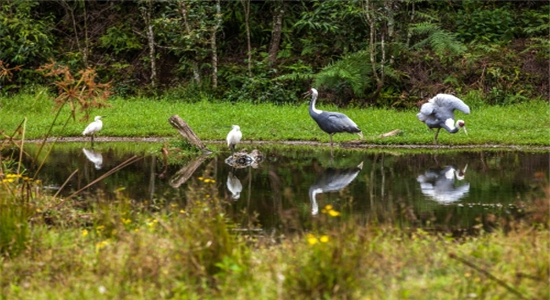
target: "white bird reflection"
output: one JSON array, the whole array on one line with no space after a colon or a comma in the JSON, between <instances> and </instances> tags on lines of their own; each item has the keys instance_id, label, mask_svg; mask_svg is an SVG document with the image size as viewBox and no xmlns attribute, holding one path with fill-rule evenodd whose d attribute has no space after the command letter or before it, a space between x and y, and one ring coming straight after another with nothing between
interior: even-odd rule
<instances>
[{"instance_id":1,"label":"white bird reflection","mask_svg":"<svg viewBox=\"0 0 550 300\"><path fill-rule=\"evenodd\" d=\"M442 204L448 204L461 200L469 191L470 187L470 183L466 182L462 185L456 186L455 183L456 180L461 181L465 178L465 173L467 168L467 164L462 171L454 166L447 166L442 169L430 169L416 178L420 185L422 193L432 200Z\"/></svg>"},{"instance_id":2,"label":"white bird reflection","mask_svg":"<svg viewBox=\"0 0 550 300\"><path fill-rule=\"evenodd\" d=\"M93 150L89 150L85 148L82 149L82 150L88 160L94 164L96 170L97 169L98 170L102 168L103 161L103 157L101 153Z\"/></svg>"},{"instance_id":3,"label":"white bird reflection","mask_svg":"<svg viewBox=\"0 0 550 300\"><path fill-rule=\"evenodd\" d=\"M327 168L323 173L319 175L314 184L310 186L309 191L309 195L312 207L311 208L312 215L318 215L318 205L316 199L316 195L320 193L331 192L337 191L341 190L351 183L362 169L363 165L363 161L355 167L341 169Z\"/></svg>"},{"instance_id":4,"label":"white bird reflection","mask_svg":"<svg viewBox=\"0 0 550 300\"><path fill-rule=\"evenodd\" d=\"M240 180L230 171L228 175L227 181L226 184L229 191L230 191L232 195L231 197L236 200L240 199L240 195L242 190L242 185Z\"/></svg>"}]
</instances>

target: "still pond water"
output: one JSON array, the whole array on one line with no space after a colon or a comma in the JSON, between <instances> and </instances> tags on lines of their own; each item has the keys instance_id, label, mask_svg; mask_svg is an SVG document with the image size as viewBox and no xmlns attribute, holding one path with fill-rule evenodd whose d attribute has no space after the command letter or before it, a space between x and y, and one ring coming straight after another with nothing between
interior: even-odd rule
<instances>
[{"instance_id":1,"label":"still pond water","mask_svg":"<svg viewBox=\"0 0 550 300\"><path fill-rule=\"evenodd\" d=\"M517 218L522 216L522 205L540 196L540 187L549 175L549 152L523 152L507 150L463 151L435 151L427 153L405 153L395 150L339 150L332 161L328 148L311 148L258 146L265 158L255 167L234 169L225 162L230 153L225 152L169 164L155 151L134 151L132 146L116 144L98 144L93 151L82 144L57 144L49 155L38 176L43 182L48 193L55 194L75 170L79 170L59 193L64 197L79 190L135 155L141 158L80 192L75 199L116 199L117 194L147 204L153 209L177 205L183 208L192 195L208 198L216 197L224 203L227 214L243 227L253 226L268 231L286 232L302 229L313 219L323 214L327 205L340 212L342 217L353 216L365 222L390 222L440 230L467 230L476 226L493 226L496 220ZM27 150L32 157L38 147L29 145Z\"/></svg>"}]
</instances>

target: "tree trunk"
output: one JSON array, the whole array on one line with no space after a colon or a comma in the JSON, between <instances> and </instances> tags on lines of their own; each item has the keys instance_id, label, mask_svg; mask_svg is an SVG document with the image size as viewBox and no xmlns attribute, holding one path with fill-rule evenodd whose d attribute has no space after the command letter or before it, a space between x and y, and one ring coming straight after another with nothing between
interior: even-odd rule
<instances>
[{"instance_id":1,"label":"tree trunk","mask_svg":"<svg viewBox=\"0 0 550 300\"><path fill-rule=\"evenodd\" d=\"M88 42L87 40L85 41L86 45L83 49L81 45L80 46L80 41L78 33L76 21L74 13L74 8L69 5L69 1L67 0L61 0L60 2L63 7L68 15L70 16L75 37L75 42L79 52L80 52L82 56L82 60L85 68L89 67L88 66L87 44ZM88 17L84 13L84 18ZM85 6L85 1L84 4Z\"/></svg>"},{"instance_id":2,"label":"tree trunk","mask_svg":"<svg viewBox=\"0 0 550 300\"><path fill-rule=\"evenodd\" d=\"M180 0L180 3L181 13L184 20L184 24L188 35L191 35L191 29L188 20L188 10L184 0ZM191 61L192 66L193 78L196 83L200 83L200 75L199 71L198 62L194 59L190 59Z\"/></svg>"},{"instance_id":3,"label":"tree trunk","mask_svg":"<svg viewBox=\"0 0 550 300\"><path fill-rule=\"evenodd\" d=\"M274 64L276 60L280 44L282 33L282 21L284 13L283 1L277 1L277 5L276 5L273 24L271 44L269 50L268 61L270 64Z\"/></svg>"},{"instance_id":4,"label":"tree trunk","mask_svg":"<svg viewBox=\"0 0 550 300\"><path fill-rule=\"evenodd\" d=\"M249 77L252 77L251 62L251 48L250 29L249 25L250 5L250 0L242 0L241 2L243 6L245 15L245 24L247 40L247 47L248 65L248 69Z\"/></svg>"},{"instance_id":5,"label":"tree trunk","mask_svg":"<svg viewBox=\"0 0 550 300\"><path fill-rule=\"evenodd\" d=\"M376 67L375 50L376 47L375 42L375 29L376 21L374 17L376 13L373 5L370 0L365 0L365 16L367 20L369 27L369 47L370 61L374 77L376 81L376 89L372 96L372 100L374 103L377 99L384 85L384 68L385 52L384 37L384 33L382 32L381 44L382 52L381 72L380 76Z\"/></svg>"},{"instance_id":6,"label":"tree trunk","mask_svg":"<svg viewBox=\"0 0 550 300\"><path fill-rule=\"evenodd\" d=\"M153 4L152 0L146 0L146 6L141 8L142 10L142 16L145 22L146 30L146 35L148 43L151 72L150 79L152 88L156 88L157 75L156 64L155 44L154 39L154 34L151 19L152 8Z\"/></svg>"},{"instance_id":7,"label":"tree trunk","mask_svg":"<svg viewBox=\"0 0 550 300\"><path fill-rule=\"evenodd\" d=\"M217 68L218 62L217 52L216 37L217 32L220 26L222 17L221 12L220 0L216 0L216 11L215 20L216 24L213 26L212 31L211 47L212 53L212 85L213 89L217 89L218 81L218 72Z\"/></svg>"}]
</instances>

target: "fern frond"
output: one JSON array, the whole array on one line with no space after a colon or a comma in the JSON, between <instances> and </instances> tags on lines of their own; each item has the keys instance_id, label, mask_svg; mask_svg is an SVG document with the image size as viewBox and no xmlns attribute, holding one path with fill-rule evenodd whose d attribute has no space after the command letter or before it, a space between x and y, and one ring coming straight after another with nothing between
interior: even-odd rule
<instances>
[{"instance_id":1,"label":"fern frond","mask_svg":"<svg viewBox=\"0 0 550 300\"><path fill-rule=\"evenodd\" d=\"M314 76L314 84L317 86L323 86L327 88L332 89L342 85L348 85L356 95L362 95L366 88L372 85L372 69L369 60L369 55L367 51L360 51L346 55L341 59L328 65L320 72Z\"/></svg>"}]
</instances>

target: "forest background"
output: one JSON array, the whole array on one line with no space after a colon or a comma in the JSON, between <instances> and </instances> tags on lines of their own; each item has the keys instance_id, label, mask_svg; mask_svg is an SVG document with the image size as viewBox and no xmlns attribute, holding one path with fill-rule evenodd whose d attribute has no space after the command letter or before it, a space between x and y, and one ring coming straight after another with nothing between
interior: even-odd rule
<instances>
[{"instance_id":1,"label":"forest background","mask_svg":"<svg viewBox=\"0 0 550 300\"><path fill-rule=\"evenodd\" d=\"M39 68L51 62L68 67L73 75L89 68L97 73L96 81L109 84L113 93L122 97L134 96L161 97L178 101L196 101L202 98L230 101L285 103L298 103L302 93L312 86L323 90L324 102L343 105L409 108L439 92L453 93L462 95L473 93L490 105L511 104L533 99L549 100L549 6L547 1L434 1L398 0L372 1L249 1L192 1L186 0L164 1L57 1L2 1L0 17L0 83L4 94L27 90L52 83L54 79L43 75Z\"/></svg>"}]
</instances>

